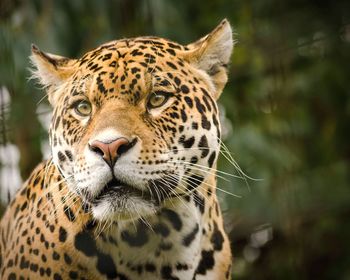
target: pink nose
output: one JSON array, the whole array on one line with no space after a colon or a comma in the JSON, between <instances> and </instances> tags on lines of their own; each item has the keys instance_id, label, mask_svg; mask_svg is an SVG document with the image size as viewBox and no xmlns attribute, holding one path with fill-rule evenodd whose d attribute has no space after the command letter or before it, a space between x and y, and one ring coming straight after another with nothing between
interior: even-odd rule
<instances>
[{"instance_id":1,"label":"pink nose","mask_svg":"<svg viewBox=\"0 0 350 280\"><path fill-rule=\"evenodd\" d=\"M90 150L102 156L102 157L105 161L110 167L113 167L117 160L122 154L126 152L134 145L134 141L130 142L127 138L121 137L109 142L104 142L96 140L92 142L89 146Z\"/></svg>"}]
</instances>

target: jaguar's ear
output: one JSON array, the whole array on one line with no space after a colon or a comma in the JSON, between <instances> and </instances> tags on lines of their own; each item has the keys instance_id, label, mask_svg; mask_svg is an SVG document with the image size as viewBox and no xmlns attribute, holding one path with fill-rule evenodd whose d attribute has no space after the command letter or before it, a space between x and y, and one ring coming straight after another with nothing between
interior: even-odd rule
<instances>
[{"instance_id":1,"label":"jaguar's ear","mask_svg":"<svg viewBox=\"0 0 350 280\"><path fill-rule=\"evenodd\" d=\"M54 96L57 88L73 73L74 67L75 59L71 59L60 56L47 53L43 52L34 45L32 45L31 50L32 54L30 58L33 66L32 73L32 78L37 80L42 86L48 90L48 94L49 100L51 104L55 104L57 97Z\"/></svg>"},{"instance_id":2,"label":"jaguar's ear","mask_svg":"<svg viewBox=\"0 0 350 280\"><path fill-rule=\"evenodd\" d=\"M186 55L189 61L208 74L212 81L215 88L214 98L218 99L227 81L227 67L230 59L234 44L231 27L228 21L225 18L213 31L199 40L187 46L189 50Z\"/></svg>"}]
</instances>

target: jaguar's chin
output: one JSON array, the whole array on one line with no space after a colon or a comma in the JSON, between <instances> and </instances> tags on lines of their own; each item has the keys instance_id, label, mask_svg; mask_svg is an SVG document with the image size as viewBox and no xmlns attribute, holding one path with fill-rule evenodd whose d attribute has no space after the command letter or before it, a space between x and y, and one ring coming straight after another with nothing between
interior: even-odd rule
<instances>
[{"instance_id":1,"label":"jaguar's chin","mask_svg":"<svg viewBox=\"0 0 350 280\"><path fill-rule=\"evenodd\" d=\"M93 218L99 221L122 221L133 220L154 215L156 214L159 207L150 201L139 197L128 196L130 197L120 197L116 198L104 199L95 204L94 203L91 207Z\"/></svg>"},{"instance_id":2,"label":"jaguar's chin","mask_svg":"<svg viewBox=\"0 0 350 280\"><path fill-rule=\"evenodd\" d=\"M133 220L138 218L155 214L159 205L159 201L155 198L154 198L150 192L141 190L133 186L120 181L114 177L112 180L108 182L102 190L93 198L88 201L91 206L92 213L95 219L101 221Z\"/></svg>"}]
</instances>

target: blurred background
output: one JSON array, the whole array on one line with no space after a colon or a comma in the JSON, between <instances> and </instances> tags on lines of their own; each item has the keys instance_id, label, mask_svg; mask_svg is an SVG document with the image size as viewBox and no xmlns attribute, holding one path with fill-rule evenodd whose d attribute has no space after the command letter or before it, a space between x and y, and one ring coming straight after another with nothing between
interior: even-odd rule
<instances>
[{"instance_id":1,"label":"blurred background","mask_svg":"<svg viewBox=\"0 0 350 280\"><path fill-rule=\"evenodd\" d=\"M47 128L50 117L50 108L42 90L28 79L30 44L35 42L42 50L71 57L78 57L86 51L112 39L145 35L156 35L186 44L195 40L209 32L226 16L234 27L237 42L231 64L228 84L220 100L225 144L242 172L232 164L226 151L220 159L219 169L230 174L250 176L246 180L222 174L225 179L219 180L219 193L234 254L233 279L350 279L350 140L350 1L264 0L203 0L199 1L135 0L94 1L90 0L41 0L0 0L0 183L2 208L36 164L49 154L47 139Z\"/></svg>"}]
</instances>

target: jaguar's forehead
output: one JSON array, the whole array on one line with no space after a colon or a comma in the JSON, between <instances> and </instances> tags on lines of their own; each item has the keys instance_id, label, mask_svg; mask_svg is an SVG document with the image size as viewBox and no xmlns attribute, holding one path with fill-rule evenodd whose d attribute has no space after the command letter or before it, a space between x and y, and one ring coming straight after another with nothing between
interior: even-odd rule
<instances>
[{"instance_id":1,"label":"jaguar's forehead","mask_svg":"<svg viewBox=\"0 0 350 280\"><path fill-rule=\"evenodd\" d=\"M90 58L94 59L98 56L104 51L117 51L120 55L124 55L127 53L132 53L131 55L135 57L142 57L145 53L150 52L157 53L161 52L161 56L167 54L175 56L178 51L183 51L188 49L187 47L169 40L162 38L156 37L144 36L130 39L126 39L116 40L109 42L105 43L94 49L85 54L79 61L83 62ZM138 52L134 50L140 50Z\"/></svg>"},{"instance_id":2,"label":"jaguar's forehead","mask_svg":"<svg viewBox=\"0 0 350 280\"><path fill-rule=\"evenodd\" d=\"M70 83L70 92L73 96L81 94L86 95L87 93L93 97L96 103L100 102L101 95L108 98L115 96L125 96L129 101L134 103L141 97L154 89L163 90L168 90L174 93L176 87L181 86L181 76L188 76L191 72L188 64L185 60L179 53L185 51L186 47L176 43L161 38L153 37L139 37L134 39L127 39L109 42L87 53L76 61L76 71L72 78L73 83Z\"/></svg>"},{"instance_id":3,"label":"jaguar's forehead","mask_svg":"<svg viewBox=\"0 0 350 280\"><path fill-rule=\"evenodd\" d=\"M178 57L179 53L184 51L188 48L179 44L165 39L154 37L139 37L134 39L128 39L118 40L106 43L88 52L81 58L77 61L79 66L86 66L90 70L96 72L102 69L100 64L96 66L94 62L100 61L102 63L106 64L106 61L115 60L122 60L124 64L137 63L146 68L151 64L160 62L180 59L182 57ZM111 67L116 67L115 63L112 62ZM169 64L170 68L172 66L170 62Z\"/></svg>"}]
</instances>

